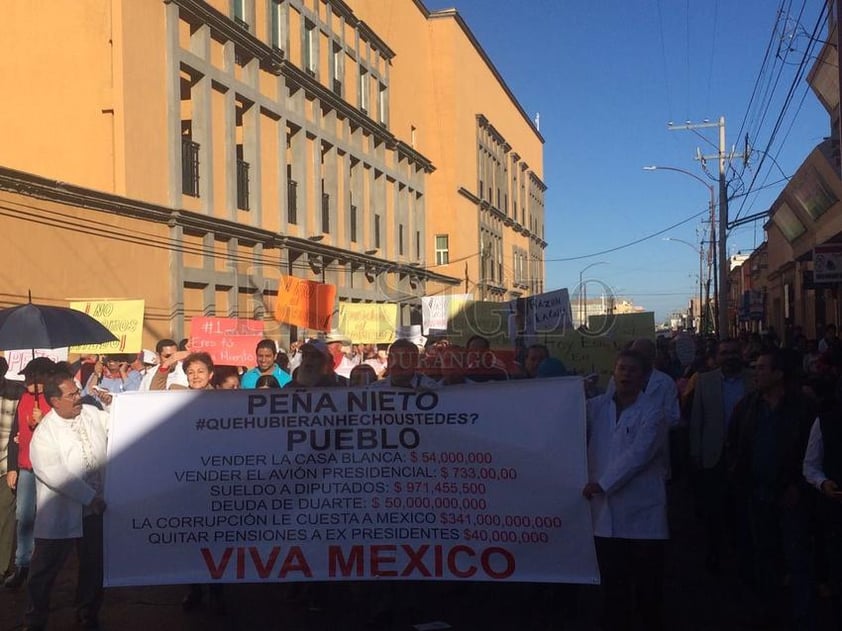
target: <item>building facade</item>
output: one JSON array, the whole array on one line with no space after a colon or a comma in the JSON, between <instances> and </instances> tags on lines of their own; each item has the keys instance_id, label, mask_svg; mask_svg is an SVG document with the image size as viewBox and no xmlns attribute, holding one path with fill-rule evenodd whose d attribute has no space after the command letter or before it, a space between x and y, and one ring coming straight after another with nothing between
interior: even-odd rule
<instances>
[{"instance_id":1,"label":"building facade","mask_svg":"<svg viewBox=\"0 0 842 631\"><path fill-rule=\"evenodd\" d=\"M73 297L146 298L148 337L183 336L191 316L263 317L271 312L279 278L285 274L337 285L339 301L399 303L400 325L418 322L420 296L464 288L463 260L476 298L493 299L540 291L543 285L543 225L542 140L458 14L437 15L413 0L343 2L339 0L83 0L64 3L37 0L5 4L0 11L0 38L17 52L0 58L0 75L18 99L4 99L0 112L0 197L11 260L24 260L33 244L45 259L19 273L6 270L4 305L22 302L29 288L37 301L61 303ZM441 118L435 99L458 100L473 82L474 102L445 105L473 111L470 116ZM472 53L468 65L450 49L437 50L439 30L462 52ZM459 87L439 88L443 68L459 79ZM474 160L472 181L462 170L463 155L472 151ZM281 339L303 333L280 326L270 333ZM385 5L400 30L382 24ZM511 146L485 116L499 119Z\"/></svg>"}]
</instances>

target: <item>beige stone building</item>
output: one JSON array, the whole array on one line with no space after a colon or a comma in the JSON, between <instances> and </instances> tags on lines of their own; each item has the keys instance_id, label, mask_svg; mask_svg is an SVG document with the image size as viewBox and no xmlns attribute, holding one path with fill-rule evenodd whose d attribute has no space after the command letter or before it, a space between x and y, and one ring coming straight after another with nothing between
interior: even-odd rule
<instances>
[{"instance_id":1,"label":"beige stone building","mask_svg":"<svg viewBox=\"0 0 842 631\"><path fill-rule=\"evenodd\" d=\"M420 296L467 288L478 299L501 300L542 291L544 235L543 139L463 20L454 11L430 12L417 0L34 0L0 5L0 40L11 54L0 55L0 74L10 97L0 101L0 198L5 253L0 307L22 302L30 288L36 301L64 305L69 298L145 298L147 342L163 336L182 337L192 316L262 317L271 315L280 275L289 275L336 284L340 302L398 302L400 325L418 321ZM303 333L274 323L266 329L281 340Z\"/></svg>"}]
</instances>

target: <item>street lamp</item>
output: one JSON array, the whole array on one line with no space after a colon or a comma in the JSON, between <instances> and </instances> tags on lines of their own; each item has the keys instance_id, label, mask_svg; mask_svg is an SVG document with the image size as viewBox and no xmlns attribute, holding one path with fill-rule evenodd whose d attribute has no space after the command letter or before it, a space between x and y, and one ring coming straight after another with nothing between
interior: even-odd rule
<instances>
[{"instance_id":1,"label":"street lamp","mask_svg":"<svg viewBox=\"0 0 842 631\"><path fill-rule=\"evenodd\" d=\"M703 276L702 272L703 268L703 249L700 244L698 248L691 242L681 239L673 237L663 237L663 241L671 241L681 243L686 245L699 255L699 296L697 320L697 333L701 334L701 333L705 332L705 328L702 323L703 323Z\"/></svg>"},{"instance_id":2,"label":"street lamp","mask_svg":"<svg viewBox=\"0 0 842 631\"><path fill-rule=\"evenodd\" d=\"M605 261L598 261L588 265L580 271L579 278L579 300L580 326L586 323L586 287L583 283L583 276L586 271L592 267L602 264L609 264Z\"/></svg>"},{"instance_id":3,"label":"street lamp","mask_svg":"<svg viewBox=\"0 0 842 631\"><path fill-rule=\"evenodd\" d=\"M647 171L664 170L677 172L689 176L703 184L709 191L710 198L709 205L711 233L711 247L716 248L715 215L716 202L715 197L715 187L707 181L699 176L689 171L675 167L650 165L642 168ZM714 276L714 291L716 298L714 305L714 330L721 339L728 338L728 333L727 326L720 326L719 310L721 300L717 266L717 257L713 256ZM722 287L723 294L726 288Z\"/></svg>"}]
</instances>

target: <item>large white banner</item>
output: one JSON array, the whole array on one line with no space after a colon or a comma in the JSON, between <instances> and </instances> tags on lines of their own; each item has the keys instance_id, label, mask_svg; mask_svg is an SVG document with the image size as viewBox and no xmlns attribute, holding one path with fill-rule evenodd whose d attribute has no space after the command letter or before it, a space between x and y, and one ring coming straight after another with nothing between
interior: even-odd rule
<instances>
[{"instance_id":1,"label":"large white banner","mask_svg":"<svg viewBox=\"0 0 842 631\"><path fill-rule=\"evenodd\" d=\"M580 492L586 482L585 403L580 378L465 385L424 392L379 389L126 392L114 400L108 450L105 526L105 577L107 586L183 583L342 580L454 580L563 582L590 583L598 581L589 505Z\"/></svg>"}]
</instances>

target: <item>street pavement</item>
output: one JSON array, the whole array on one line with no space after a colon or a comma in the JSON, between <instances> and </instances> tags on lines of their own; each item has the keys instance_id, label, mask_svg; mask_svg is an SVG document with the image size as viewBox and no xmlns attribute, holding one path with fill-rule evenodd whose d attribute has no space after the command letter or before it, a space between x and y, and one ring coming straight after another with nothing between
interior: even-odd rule
<instances>
[{"instance_id":1,"label":"street pavement","mask_svg":"<svg viewBox=\"0 0 842 631\"><path fill-rule=\"evenodd\" d=\"M442 622L455 631L587 631L599 629L600 603L597 586L550 586L529 584L445 583L409 583L375 586L359 583L317 586L266 584L225 585L227 614L215 616L206 605L185 614L180 605L186 586L161 586L107 589L101 620L104 631L355 631L376 628L410 631L418 624ZM680 631L724 631L750 628L739 623L745 616L743 594L731 559L725 558L720 575L713 576L704 570L704 544L685 485L678 483L671 485L671 528L674 535L668 546L665 588L665 629ZM49 630L60 631L75 629L73 602L75 560L69 560L55 587ZM24 590L0 592L0 631L20 630L25 602ZM390 623L377 628L370 625L377 603L391 603L395 611ZM832 628L828 600L818 599L820 630ZM782 592L780 624L767 629L786 629L784 610L786 600Z\"/></svg>"}]
</instances>

